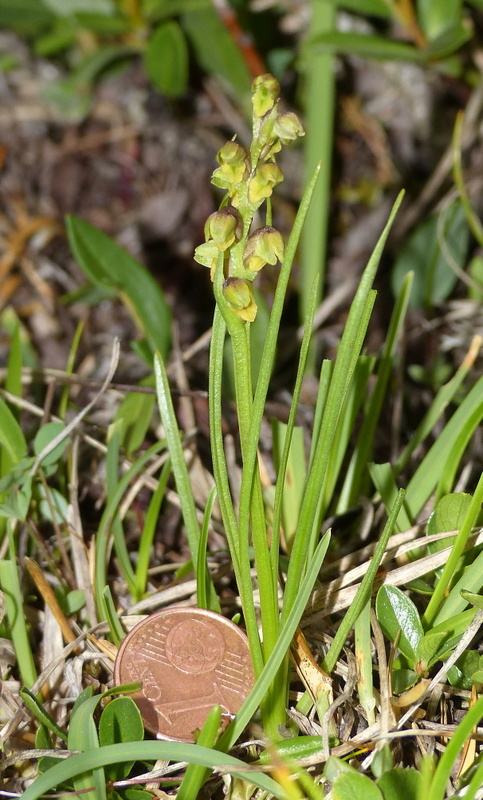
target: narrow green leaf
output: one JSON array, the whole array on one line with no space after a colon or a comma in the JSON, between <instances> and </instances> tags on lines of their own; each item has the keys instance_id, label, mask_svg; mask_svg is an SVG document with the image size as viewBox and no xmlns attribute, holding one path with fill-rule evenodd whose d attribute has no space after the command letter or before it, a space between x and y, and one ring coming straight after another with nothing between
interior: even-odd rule
<instances>
[{"instance_id":1,"label":"narrow green leaf","mask_svg":"<svg viewBox=\"0 0 483 800\"><path fill-rule=\"evenodd\" d=\"M412 455L421 442L423 442L433 429L447 407L453 400L472 366L481 346L481 339L475 337L466 357L463 361L455 374L448 383L441 387L424 417L394 466L394 474L398 475L408 463Z\"/></svg>"},{"instance_id":2,"label":"narrow green leaf","mask_svg":"<svg viewBox=\"0 0 483 800\"><path fill-rule=\"evenodd\" d=\"M464 209L460 200L456 200L442 214L434 215L419 226L404 245L393 267L391 283L396 297L402 289L403 282L408 272L414 272L413 287L409 303L413 307L426 309L447 298L457 282L457 274L448 260L447 252L451 253L451 258L460 266L463 261L468 247L469 237L469 230ZM445 248L441 248L443 239Z\"/></svg>"},{"instance_id":3,"label":"narrow green leaf","mask_svg":"<svg viewBox=\"0 0 483 800\"><path fill-rule=\"evenodd\" d=\"M304 441L304 433L302 427L293 427L292 439L288 451L287 463L285 467L285 473L283 489L281 493L282 501L282 525L285 543L290 550L292 540L298 520L299 510L304 488L306 472ZM272 430L275 467L278 475L282 461L285 440L288 426L275 419L272 423Z\"/></svg>"},{"instance_id":4,"label":"narrow green leaf","mask_svg":"<svg viewBox=\"0 0 483 800\"><path fill-rule=\"evenodd\" d=\"M118 648L125 636L125 632L120 622L109 586L105 586L102 593L107 620L112 640Z\"/></svg>"},{"instance_id":5,"label":"narrow green leaf","mask_svg":"<svg viewBox=\"0 0 483 800\"><path fill-rule=\"evenodd\" d=\"M169 97L178 97L184 94L187 88L188 78L188 51L183 33L178 23L174 21L169 21L159 26L149 38L148 45L144 55L144 67L149 78L160 92Z\"/></svg>"},{"instance_id":6,"label":"narrow green leaf","mask_svg":"<svg viewBox=\"0 0 483 800\"><path fill-rule=\"evenodd\" d=\"M473 593L466 590L462 590L461 593L462 596L467 603L469 603L479 609L483 609L483 595Z\"/></svg>"},{"instance_id":7,"label":"narrow green leaf","mask_svg":"<svg viewBox=\"0 0 483 800\"><path fill-rule=\"evenodd\" d=\"M327 52L344 54L378 60L390 60L417 62L421 60L421 51L409 44L375 35L335 31L319 36L309 43L313 47Z\"/></svg>"},{"instance_id":8,"label":"narrow green leaf","mask_svg":"<svg viewBox=\"0 0 483 800\"><path fill-rule=\"evenodd\" d=\"M116 10L112 0L70 0L67 6L63 0L41 0L44 6L48 7L54 13L59 16L69 16L74 13L94 11L97 13L105 15L113 15Z\"/></svg>"},{"instance_id":9,"label":"narrow green leaf","mask_svg":"<svg viewBox=\"0 0 483 800\"><path fill-rule=\"evenodd\" d=\"M16 563L10 559L1 559L0 564L0 587L3 593L7 620L16 654L17 662L23 684L29 688L35 683L37 676L23 607L22 594Z\"/></svg>"},{"instance_id":10,"label":"narrow green leaf","mask_svg":"<svg viewBox=\"0 0 483 800\"><path fill-rule=\"evenodd\" d=\"M207 499L203 517L203 522L201 527L199 544L197 570L196 569L197 579L197 604L199 608L205 608L211 610L217 609L210 609L209 598L210 575L206 559L209 529L211 521L211 516L216 496L216 485L212 485Z\"/></svg>"},{"instance_id":11,"label":"narrow green leaf","mask_svg":"<svg viewBox=\"0 0 483 800\"><path fill-rule=\"evenodd\" d=\"M153 542L160 509L165 493L167 483L171 473L171 463L168 459L162 470L161 474L158 481L158 485L152 497L146 514L138 548L138 558L135 573L135 590L134 595L136 600L140 600L146 589L147 576L151 553L151 547Z\"/></svg>"},{"instance_id":12,"label":"narrow green leaf","mask_svg":"<svg viewBox=\"0 0 483 800\"><path fill-rule=\"evenodd\" d=\"M352 603L339 626L331 645L322 663L323 667L328 673L332 672L349 633L359 615L369 600L372 592L374 580L386 549L388 540L391 535L404 498L404 491L400 490L375 550L369 566L363 578Z\"/></svg>"},{"instance_id":13,"label":"narrow green leaf","mask_svg":"<svg viewBox=\"0 0 483 800\"><path fill-rule=\"evenodd\" d=\"M460 450L460 457L473 433L483 417L483 376L476 383L461 403L422 461L408 484L405 505L412 521L416 519L441 478L449 472L453 473L458 466L459 460L456 464L449 462L449 456L456 444Z\"/></svg>"},{"instance_id":14,"label":"narrow green leaf","mask_svg":"<svg viewBox=\"0 0 483 800\"><path fill-rule=\"evenodd\" d=\"M446 790L449 778L456 762L471 734L475 726L479 724L483 716L483 697L480 697L473 706L469 708L446 745L445 749L440 759L433 778L431 782L429 792L424 796L429 800L443 800L446 795Z\"/></svg>"},{"instance_id":15,"label":"narrow green leaf","mask_svg":"<svg viewBox=\"0 0 483 800\"><path fill-rule=\"evenodd\" d=\"M119 482L119 472L120 450L122 420L117 419L108 428L106 463L106 482L107 502L109 503L116 492ZM111 523L111 529L113 537L115 551L120 564L122 574L128 586L130 592L134 592L135 588L135 581L134 570L132 565L124 531L123 523L118 513L116 511Z\"/></svg>"},{"instance_id":16,"label":"narrow green leaf","mask_svg":"<svg viewBox=\"0 0 483 800\"><path fill-rule=\"evenodd\" d=\"M98 229L81 219L71 215L66 220L69 242L76 260L93 283L111 289L116 289L132 313L139 328L146 337L153 352L159 349L165 358L168 350L171 333L171 313L161 289L148 270L116 243Z\"/></svg>"},{"instance_id":17,"label":"narrow green leaf","mask_svg":"<svg viewBox=\"0 0 483 800\"><path fill-rule=\"evenodd\" d=\"M22 800L36 800L60 784L88 770L94 770L111 764L122 763L129 758L141 761L157 760L178 761L198 764L214 769L218 767L262 789L280 800L287 800L287 796L278 783L268 776L256 770L251 770L245 762L215 750L193 744L158 741L145 741L110 745L70 757L37 778L23 793Z\"/></svg>"},{"instance_id":18,"label":"narrow green leaf","mask_svg":"<svg viewBox=\"0 0 483 800\"><path fill-rule=\"evenodd\" d=\"M476 563L482 558L483 552L479 555L474 564L466 568L463 575L452 589L447 597L446 593L454 578L459 560L465 549L472 528L475 524L480 513L483 500L483 474L482 474L466 511L460 528L442 573L438 579L432 596L423 618L425 625L429 626L433 621L441 621L461 608L461 603L464 602L460 595L460 590L478 591L483 582L474 568ZM474 582L470 579L470 575L477 580Z\"/></svg>"},{"instance_id":19,"label":"narrow green leaf","mask_svg":"<svg viewBox=\"0 0 483 800\"><path fill-rule=\"evenodd\" d=\"M22 365L23 367L22 337L20 324L16 318L13 323L13 329L10 338L10 345L8 357L7 375L5 382L5 387L6 391L18 397L22 397ZM12 409L14 416L18 416L18 410Z\"/></svg>"},{"instance_id":20,"label":"narrow green leaf","mask_svg":"<svg viewBox=\"0 0 483 800\"><path fill-rule=\"evenodd\" d=\"M454 584L449 593L442 602L441 607L434 619L434 623L444 623L444 621L463 611L467 606L468 601L465 595L465 591L475 594L481 591L483 587L483 553L479 553L472 563L466 565L460 577Z\"/></svg>"},{"instance_id":21,"label":"narrow green leaf","mask_svg":"<svg viewBox=\"0 0 483 800\"><path fill-rule=\"evenodd\" d=\"M247 66L239 49L215 10L210 4L204 4L203 8L185 12L181 18L181 24L191 42L196 54L197 61L207 72L223 82L237 100L248 105L251 77Z\"/></svg>"},{"instance_id":22,"label":"narrow green leaf","mask_svg":"<svg viewBox=\"0 0 483 800\"><path fill-rule=\"evenodd\" d=\"M77 25L101 36L106 37L120 36L123 34L129 33L132 29L129 20L120 14L108 16L93 12L77 12L74 17Z\"/></svg>"},{"instance_id":23,"label":"narrow green leaf","mask_svg":"<svg viewBox=\"0 0 483 800\"><path fill-rule=\"evenodd\" d=\"M48 729L65 742L67 742L67 736L63 730L59 727L55 721L45 709L32 692L24 687L20 689L20 695L26 707L41 724L41 729Z\"/></svg>"},{"instance_id":24,"label":"narrow green leaf","mask_svg":"<svg viewBox=\"0 0 483 800\"><path fill-rule=\"evenodd\" d=\"M297 372L291 405L283 442L283 448L278 460L277 469L277 476L273 506L271 556L273 575L277 575L279 571L280 541L280 521L285 502L285 493L286 473L291 451L292 437L295 426L295 422L310 350L311 334L317 299L319 295L318 286L318 279L316 277L309 300L303 337L300 349ZM307 468L304 453L298 444L296 462L291 465L296 472L297 484L301 473L305 482ZM296 502L297 519L292 531L295 532L299 514L302 495L299 495ZM319 397L321 392L319 386Z\"/></svg>"},{"instance_id":25,"label":"narrow green leaf","mask_svg":"<svg viewBox=\"0 0 483 800\"><path fill-rule=\"evenodd\" d=\"M282 612L282 621L286 618L305 569L313 550L313 534L318 532L320 517L325 509L320 508L320 491L323 484L340 414L346 398L363 341L369 320L370 307L373 301L372 285L388 234L403 197L401 193L394 205L388 221L375 247L362 276L352 304L338 351L326 402L319 435L308 477L287 575Z\"/></svg>"},{"instance_id":26,"label":"narrow green leaf","mask_svg":"<svg viewBox=\"0 0 483 800\"><path fill-rule=\"evenodd\" d=\"M209 775L211 771L200 765L194 764L189 764L187 768L183 779L176 796L176 800L192 800L197 797L202 786ZM209 713L197 740L197 744L206 747L214 747L220 729L221 721L221 707L218 705L213 707Z\"/></svg>"},{"instance_id":27,"label":"narrow green leaf","mask_svg":"<svg viewBox=\"0 0 483 800\"><path fill-rule=\"evenodd\" d=\"M385 18L391 18L391 9L390 4L385 0L336 0L337 6L346 10L362 15L377 16Z\"/></svg>"},{"instance_id":28,"label":"narrow green leaf","mask_svg":"<svg viewBox=\"0 0 483 800\"><path fill-rule=\"evenodd\" d=\"M356 503L358 497L363 494L368 475L368 466L371 459L374 438L388 384L394 367L394 361L397 345L406 315L413 279L413 273L408 273L398 296L395 308L391 317L391 321L377 372L377 380L366 408L364 418L340 494L337 509L337 513L343 513Z\"/></svg>"}]
</instances>

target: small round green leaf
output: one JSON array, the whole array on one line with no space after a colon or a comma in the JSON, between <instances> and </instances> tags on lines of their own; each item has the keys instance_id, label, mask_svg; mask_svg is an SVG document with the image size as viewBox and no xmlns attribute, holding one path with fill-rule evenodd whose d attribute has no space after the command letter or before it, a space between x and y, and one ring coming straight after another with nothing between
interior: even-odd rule
<instances>
[{"instance_id":1,"label":"small round green leaf","mask_svg":"<svg viewBox=\"0 0 483 800\"><path fill-rule=\"evenodd\" d=\"M446 651L445 644L449 638L449 631L428 631L419 644L417 651L418 660L421 664L421 668L425 671L434 663L438 660L438 654L441 655Z\"/></svg>"},{"instance_id":2,"label":"small round green leaf","mask_svg":"<svg viewBox=\"0 0 483 800\"><path fill-rule=\"evenodd\" d=\"M36 489L39 501L39 510L40 514L44 519L57 524L61 524L65 523L68 517L68 502L62 493L51 487L46 488L43 484L39 484Z\"/></svg>"},{"instance_id":3,"label":"small round green leaf","mask_svg":"<svg viewBox=\"0 0 483 800\"><path fill-rule=\"evenodd\" d=\"M144 740L144 728L138 707L130 697L121 696L114 699L103 710L99 723L99 742L101 746L136 741ZM127 760L123 763L110 765L104 769L109 781L122 780L128 776L134 764L134 760Z\"/></svg>"},{"instance_id":4,"label":"small round green leaf","mask_svg":"<svg viewBox=\"0 0 483 800\"><path fill-rule=\"evenodd\" d=\"M398 645L399 649L409 660L412 665L416 662L418 646L424 634L418 610L412 600L397 587L389 586L382 586L378 593L376 600L376 612L378 620L385 634L391 641L395 641L400 631Z\"/></svg>"},{"instance_id":5,"label":"small round green leaf","mask_svg":"<svg viewBox=\"0 0 483 800\"><path fill-rule=\"evenodd\" d=\"M413 768L405 769L399 767L395 767L385 772L377 782L377 785L381 791L385 800L418 800L422 777L420 772Z\"/></svg>"},{"instance_id":6,"label":"small round green leaf","mask_svg":"<svg viewBox=\"0 0 483 800\"><path fill-rule=\"evenodd\" d=\"M139 710L132 698L122 696L114 699L106 705L102 713L99 724L99 741L101 746L125 742L144 740L144 728Z\"/></svg>"},{"instance_id":7,"label":"small round green leaf","mask_svg":"<svg viewBox=\"0 0 483 800\"><path fill-rule=\"evenodd\" d=\"M359 773L346 773L339 776L333 784L332 793L333 800L361 800L362 797L365 800L383 800L383 796L381 792L374 782L364 775Z\"/></svg>"},{"instance_id":8,"label":"small round green leaf","mask_svg":"<svg viewBox=\"0 0 483 800\"><path fill-rule=\"evenodd\" d=\"M64 424L60 422L48 422L39 429L34 441L34 452L37 457L65 428ZM46 467L57 463L63 454L68 444L68 436L49 453L45 457L42 461L42 466Z\"/></svg>"},{"instance_id":9,"label":"small round green leaf","mask_svg":"<svg viewBox=\"0 0 483 800\"><path fill-rule=\"evenodd\" d=\"M471 501L471 495L462 492L446 494L438 502L428 521L427 528L427 535L431 535L453 530L458 531L463 523ZM431 552L448 547L452 544L453 539L448 538L439 542L432 543L429 547Z\"/></svg>"}]
</instances>

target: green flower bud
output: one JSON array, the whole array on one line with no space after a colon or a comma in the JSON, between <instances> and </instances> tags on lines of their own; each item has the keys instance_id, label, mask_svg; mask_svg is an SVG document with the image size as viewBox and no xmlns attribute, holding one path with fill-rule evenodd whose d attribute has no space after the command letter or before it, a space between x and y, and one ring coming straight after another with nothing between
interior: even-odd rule
<instances>
[{"instance_id":1,"label":"green flower bud","mask_svg":"<svg viewBox=\"0 0 483 800\"><path fill-rule=\"evenodd\" d=\"M214 241L219 249L223 252L229 248L233 243L241 238L243 227L241 219L239 215L234 209L226 208L222 209L210 215L206 221L204 230L206 239Z\"/></svg>"},{"instance_id":2,"label":"green flower bud","mask_svg":"<svg viewBox=\"0 0 483 800\"><path fill-rule=\"evenodd\" d=\"M231 309L243 320L249 322L253 322L257 313L257 305L254 298L253 286L247 281L242 279L229 277L225 282L223 286L223 294Z\"/></svg>"},{"instance_id":3,"label":"green flower bud","mask_svg":"<svg viewBox=\"0 0 483 800\"><path fill-rule=\"evenodd\" d=\"M279 96L280 92L280 86L277 80L270 74L268 73L257 77L253 82L252 87L252 100L254 116L258 118L262 117L274 107L275 102Z\"/></svg>"},{"instance_id":4,"label":"green flower bud","mask_svg":"<svg viewBox=\"0 0 483 800\"><path fill-rule=\"evenodd\" d=\"M287 112L282 114L278 115L274 123L273 132L280 140L283 145L289 144L297 138L306 135L299 117L293 112Z\"/></svg>"},{"instance_id":5,"label":"green flower bud","mask_svg":"<svg viewBox=\"0 0 483 800\"><path fill-rule=\"evenodd\" d=\"M247 241L243 256L243 262L245 267L251 271L258 271L267 264L275 265L277 261L282 261L284 253L284 244L283 239L279 231L270 226L266 226L254 231L250 236Z\"/></svg>"},{"instance_id":6,"label":"green flower bud","mask_svg":"<svg viewBox=\"0 0 483 800\"><path fill-rule=\"evenodd\" d=\"M253 177L250 181L248 191L248 200L253 205L258 205L264 199L269 197L272 193L274 186L281 182L284 177L282 170L274 163L266 163L258 166Z\"/></svg>"},{"instance_id":7,"label":"green flower bud","mask_svg":"<svg viewBox=\"0 0 483 800\"><path fill-rule=\"evenodd\" d=\"M214 171L212 182L216 185L224 188L231 184L236 184L241 182L248 176L248 159L246 151L239 145L235 142L231 141L225 144L217 154L216 159L221 166Z\"/></svg>"}]
</instances>

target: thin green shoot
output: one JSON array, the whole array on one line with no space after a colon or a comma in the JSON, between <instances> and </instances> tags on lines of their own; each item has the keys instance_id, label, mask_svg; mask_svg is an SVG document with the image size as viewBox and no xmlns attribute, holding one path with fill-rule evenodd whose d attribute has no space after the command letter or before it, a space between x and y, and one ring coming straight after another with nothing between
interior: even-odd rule
<instances>
[{"instance_id":1,"label":"thin green shoot","mask_svg":"<svg viewBox=\"0 0 483 800\"><path fill-rule=\"evenodd\" d=\"M427 607L423 615L423 625L429 628L435 617L454 577L459 560L464 551L470 534L480 512L483 501L483 473L479 480L464 520L453 544L450 555L445 565L442 573L437 582Z\"/></svg>"},{"instance_id":2,"label":"thin green shoot","mask_svg":"<svg viewBox=\"0 0 483 800\"><path fill-rule=\"evenodd\" d=\"M388 540L392 533L404 498L404 491L400 490L393 508L385 526L368 568L363 578L353 601L340 624L330 647L322 663L322 668L330 674L333 670L349 633L362 610L371 597L373 583L386 549Z\"/></svg>"},{"instance_id":3,"label":"thin green shoot","mask_svg":"<svg viewBox=\"0 0 483 800\"><path fill-rule=\"evenodd\" d=\"M192 800L198 796L200 790L210 773L210 770L203 766L195 763L190 763L186 769L184 776L176 796L176 800ZM221 723L221 707L216 704L210 711L196 742L197 746L202 746L208 748L213 748L217 739Z\"/></svg>"},{"instance_id":4,"label":"thin green shoot","mask_svg":"<svg viewBox=\"0 0 483 800\"><path fill-rule=\"evenodd\" d=\"M452 142L453 168L453 179L461 200L469 226L476 240L483 247L483 227L477 215L474 210L466 188L463 174L462 159L462 144L464 117L464 112L460 110L456 116Z\"/></svg>"},{"instance_id":5,"label":"thin green shoot","mask_svg":"<svg viewBox=\"0 0 483 800\"><path fill-rule=\"evenodd\" d=\"M66 376L71 376L74 370L75 361L82 336L84 328L84 321L81 320L77 325L70 347L65 369ZM58 416L64 421L69 401L70 389L68 382L66 382L62 390L59 405Z\"/></svg>"},{"instance_id":6,"label":"thin green shoot","mask_svg":"<svg viewBox=\"0 0 483 800\"><path fill-rule=\"evenodd\" d=\"M440 389L415 432L394 465L394 474L398 475L408 464L412 455L418 446L424 441L434 428L447 406L453 400L463 383L481 349L482 341L481 336L474 336L469 349L462 363L451 380Z\"/></svg>"},{"instance_id":7,"label":"thin green shoot","mask_svg":"<svg viewBox=\"0 0 483 800\"><path fill-rule=\"evenodd\" d=\"M371 458L373 444L376 428L379 421L383 401L394 364L394 357L407 310L413 279L413 274L409 272L405 279L392 316L386 340L381 357L375 386L368 402L365 415L346 475L337 506L337 513L342 513L353 506L366 487L363 480L368 477L367 470L367 465Z\"/></svg>"},{"instance_id":8,"label":"thin green shoot","mask_svg":"<svg viewBox=\"0 0 483 800\"><path fill-rule=\"evenodd\" d=\"M196 572L197 576L197 604L199 608L210 609L208 596L209 584L209 572L207 562L207 551L208 537L212 511L216 498L216 485L213 485L210 490L206 502L200 534L199 548L198 553L198 563ZM208 742L204 742L209 746Z\"/></svg>"},{"instance_id":9,"label":"thin green shoot","mask_svg":"<svg viewBox=\"0 0 483 800\"><path fill-rule=\"evenodd\" d=\"M17 521L10 518L7 522L7 533L9 548L9 558L0 560L0 586L4 595L5 608L22 683L30 690L37 678L37 674L29 637L26 619L23 608L23 597L16 563L17 557L15 542L15 533Z\"/></svg>"},{"instance_id":10,"label":"thin green shoot","mask_svg":"<svg viewBox=\"0 0 483 800\"><path fill-rule=\"evenodd\" d=\"M402 199L402 193L395 203L388 221L378 241L362 277L352 304L338 351L316 447L314 453L300 514L299 523L293 545L285 589L282 612L283 621L289 612L302 575L311 556L312 538L316 525L321 486L323 485L341 410L344 404L368 323L368 314L373 296L372 284L387 236Z\"/></svg>"},{"instance_id":11,"label":"thin green shoot","mask_svg":"<svg viewBox=\"0 0 483 800\"><path fill-rule=\"evenodd\" d=\"M324 167L314 193L301 240L300 316L303 322L306 318L310 294L315 276L319 276L318 301L321 296L324 283L326 260L327 237L330 215L331 164L332 158L335 91L335 64L333 55L316 48L311 41L321 34L329 34L335 30L337 10L335 3L310 0L310 26L302 57L302 93L307 129L304 144L304 161L305 183L309 181L317 163L322 163ZM309 353L308 374L313 374L315 366L315 348Z\"/></svg>"},{"instance_id":12,"label":"thin green shoot","mask_svg":"<svg viewBox=\"0 0 483 800\"><path fill-rule=\"evenodd\" d=\"M436 768L431 784L427 800L445 800L447 784L451 773L458 758L461 753L466 742L483 717L483 697L480 697L468 710L449 740Z\"/></svg>"},{"instance_id":13,"label":"thin green shoot","mask_svg":"<svg viewBox=\"0 0 483 800\"><path fill-rule=\"evenodd\" d=\"M166 488L171 472L171 463L168 458L162 469L157 486L151 498L146 514L138 548L138 557L135 572L135 583L133 596L136 602L140 600L146 590L147 577L151 554L151 549L161 506L165 493Z\"/></svg>"},{"instance_id":14,"label":"thin green shoot","mask_svg":"<svg viewBox=\"0 0 483 800\"><path fill-rule=\"evenodd\" d=\"M171 460L173 473L180 502L189 545L194 567L196 574L200 533L200 529L188 471L183 450L171 396L166 370L160 352L155 355L154 363L158 404L165 432L167 445ZM216 593L211 580L208 593L210 609L220 611L220 606Z\"/></svg>"},{"instance_id":15,"label":"thin green shoot","mask_svg":"<svg viewBox=\"0 0 483 800\"><path fill-rule=\"evenodd\" d=\"M125 632L120 622L115 606L109 586L105 586L102 595L111 637L116 647L119 647L125 636Z\"/></svg>"},{"instance_id":16,"label":"thin green shoot","mask_svg":"<svg viewBox=\"0 0 483 800\"><path fill-rule=\"evenodd\" d=\"M116 491L119 481L119 468L121 437L122 420L118 420L110 424L108 431L106 461L106 482L107 504ZM135 576L128 549L122 521L117 510L111 522L111 529L115 551L118 559L121 571L130 593L134 595L135 587Z\"/></svg>"},{"instance_id":17,"label":"thin green shoot","mask_svg":"<svg viewBox=\"0 0 483 800\"><path fill-rule=\"evenodd\" d=\"M286 794L272 778L255 769L250 769L245 762L221 752L200 745L157 740L159 741L139 741L109 745L73 755L40 775L25 791L22 800L37 800L56 787L78 775L113 764L136 760L141 762L162 760L178 762L187 762L214 769L218 768L254 785L269 793L279 800L287 800Z\"/></svg>"},{"instance_id":18,"label":"thin green shoot","mask_svg":"<svg viewBox=\"0 0 483 800\"><path fill-rule=\"evenodd\" d=\"M315 311L318 294L317 287L319 278L315 277L308 307L306 323L304 329L304 333L300 349L299 361L291 405L285 434L283 447L277 476L273 508L272 539L270 547L273 573L277 574L279 566L279 556L280 534L284 488L293 432L304 376L306 372L306 367L311 335L312 322Z\"/></svg>"},{"instance_id":19,"label":"thin green shoot","mask_svg":"<svg viewBox=\"0 0 483 800\"><path fill-rule=\"evenodd\" d=\"M166 448L166 440L160 440L145 451L120 479L117 486L103 512L96 535L96 541L94 571L94 593L100 621L107 618L103 595L104 588L107 583L107 564L110 540L111 526L119 505L132 480L140 473L151 457Z\"/></svg>"},{"instance_id":20,"label":"thin green shoot","mask_svg":"<svg viewBox=\"0 0 483 800\"><path fill-rule=\"evenodd\" d=\"M301 583L290 612L287 617L282 627L275 647L267 661L252 690L239 710L235 719L229 726L220 739L218 747L227 750L232 747L247 725L263 699L278 670L286 656L297 627L303 614L318 573L325 557L330 541L330 535L328 531L320 541L308 570Z\"/></svg>"}]
</instances>

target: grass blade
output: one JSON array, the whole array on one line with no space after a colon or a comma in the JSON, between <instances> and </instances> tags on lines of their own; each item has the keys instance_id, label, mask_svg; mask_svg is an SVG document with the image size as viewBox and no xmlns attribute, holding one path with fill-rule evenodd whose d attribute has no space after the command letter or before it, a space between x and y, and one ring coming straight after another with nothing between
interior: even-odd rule
<instances>
[{"instance_id":1,"label":"grass blade","mask_svg":"<svg viewBox=\"0 0 483 800\"><path fill-rule=\"evenodd\" d=\"M23 793L23 800L36 800L60 784L88 770L94 770L108 765L133 760L144 762L148 760L163 760L193 763L214 769L218 767L243 780L251 783L280 800L288 800L287 795L273 779L257 770L251 769L246 763L224 753L201 746L176 742L152 741L143 741L110 745L74 755L40 775Z\"/></svg>"}]
</instances>

